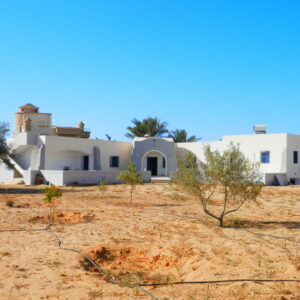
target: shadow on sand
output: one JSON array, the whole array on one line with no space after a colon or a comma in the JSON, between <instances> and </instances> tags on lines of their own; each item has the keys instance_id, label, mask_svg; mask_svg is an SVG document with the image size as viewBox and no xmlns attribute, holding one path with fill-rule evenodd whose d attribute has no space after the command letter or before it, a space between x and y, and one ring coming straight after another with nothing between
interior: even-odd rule
<instances>
[{"instance_id":1,"label":"shadow on sand","mask_svg":"<svg viewBox=\"0 0 300 300\"><path fill-rule=\"evenodd\" d=\"M288 221L252 221L242 220L243 221L239 221L237 224L229 225L228 225L224 227L231 228L261 228L259 229L265 228L280 227L284 227L290 229L296 229L300 228L300 222Z\"/></svg>"},{"instance_id":2,"label":"shadow on sand","mask_svg":"<svg viewBox=\"0 0 300 300\"><path fill-rule=\"evenodd\" d=\"M18 188L19 187L5 188L0 188L0 194L43 194L46 186L42 188L26 188L22 187ZM65 193L70 192L74 192L74 190L69 189L59 188L61 192ZM86 192L86 190L84 190L76 189L76 192Z\"/></svg>"},{"instance_id":3,"label":"shadow on sand","mask_svg":"<svg viewBox=\"0 0 300 300\"><path fill-rule=\"evenodd\" d=\"M174 207L185 206L182 204L170 204L164 203L166 204L156 204L152 206L161 207Z\"/></svg>"}]
</instances>

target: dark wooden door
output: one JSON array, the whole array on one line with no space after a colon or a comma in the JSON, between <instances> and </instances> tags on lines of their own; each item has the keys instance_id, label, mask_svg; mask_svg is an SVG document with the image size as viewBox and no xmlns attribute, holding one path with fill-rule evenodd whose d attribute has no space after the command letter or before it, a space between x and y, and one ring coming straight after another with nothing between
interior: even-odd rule
<instances>
[{"instance_id":1,"label":"dark wooden door","mask_svg":"<svg viewBox=\"0 0 300 300\"><path fill-rule=\"evenodd\" d=\"M89 170L89 156L83 156L83 170Z\"/></svg>"},{"instance_id":2,"label":"dark wooden door","mask_svg":"<svg viewBox=\"0 0 300 300\"><path fill-rule=\"evenodd\" d=\"M147 157L147 171L151 171L151 175L153 176L157 176L157 157Z\"/></svg>"}]
</instances>

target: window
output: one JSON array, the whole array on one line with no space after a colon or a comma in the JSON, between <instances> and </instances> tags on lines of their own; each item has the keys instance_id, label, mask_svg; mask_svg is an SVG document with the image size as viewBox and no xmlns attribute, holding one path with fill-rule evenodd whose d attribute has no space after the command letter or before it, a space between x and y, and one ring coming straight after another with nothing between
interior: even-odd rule
<instances>
[{"instance_id":1,"label":"window","mask_svg":"<svg viewBox=\"0 0 300 300\"><path fill-rule=\"evenodd\" d=\"M165 168L166 166L166 161L164 157L163 156L162 164L162 168Z\"/></svg>"},{"instance_id":2,"label":"window","mask_svg":"<svg viewBox=\"0 0 300 300\"><path fill-rule=\"evenodd\" d=\"M293 162L294 164L298 164L298 151L293 151Z\"/></svg>"},{"instance_id":3,"label":"window","mask_svg":"<svg viewBox=\"0 0 300 300\"><path fill-rule=\"evenodd\" d=\"M110 156L110 167L113 167L118 168L119 166L119 156Z\"/></svg>"},{"instance_id":4,"label":"window","mask_svg":"<svg viewBox=\"0 0 300 300\"><path fill-rule=\"evenodd\" d=\"M264 151L262 152L261 153L261 163L270 163L270 151Z\"/></svg>"}]
</instances>

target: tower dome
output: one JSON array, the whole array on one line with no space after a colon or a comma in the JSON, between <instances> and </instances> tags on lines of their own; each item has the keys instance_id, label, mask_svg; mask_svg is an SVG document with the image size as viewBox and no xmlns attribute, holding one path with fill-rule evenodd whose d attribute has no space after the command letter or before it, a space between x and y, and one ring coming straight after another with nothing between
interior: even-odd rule
<instances>
[{"instance_id":1,"label":"tower dome","mask_svg":"<svg viewBox=\"0 0 300 300\"><path fill-rule=\"evenodd\" d=\"M19 111L21 112L30 113L38 113L39 109L39 108L35 106L30 103L28 103L24 105L19 107Z\"/></svg>"}]
</instances>

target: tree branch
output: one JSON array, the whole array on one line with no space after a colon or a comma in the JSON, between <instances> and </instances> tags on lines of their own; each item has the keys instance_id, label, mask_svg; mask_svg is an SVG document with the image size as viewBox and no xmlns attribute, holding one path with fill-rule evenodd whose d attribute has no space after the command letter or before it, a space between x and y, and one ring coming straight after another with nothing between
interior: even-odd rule
<instances>
[{"instance_id":1,"label":"tree branch","mask_svg":"<svg viewBox=\"0 0 300 300\"><path fill-rule=\"evenodd\" d=\"M246 202L247 198L244 198L236 208L228 211L224 213L224 216L228 214L236 211L239 210L240 207Z\"/></svg>"}]
</instances>

